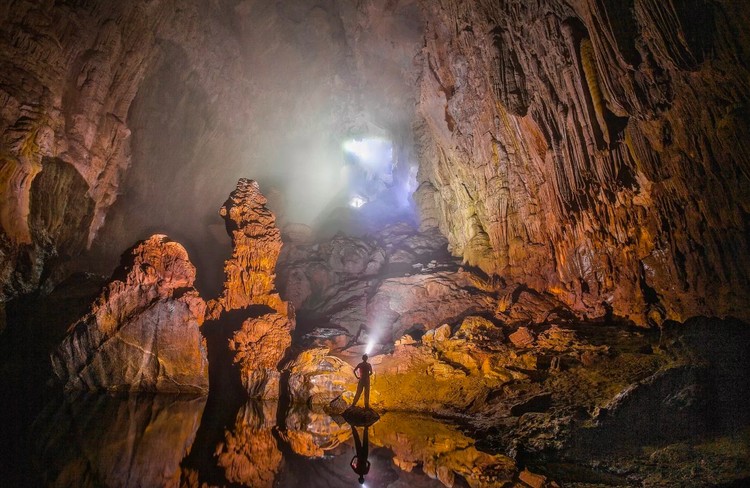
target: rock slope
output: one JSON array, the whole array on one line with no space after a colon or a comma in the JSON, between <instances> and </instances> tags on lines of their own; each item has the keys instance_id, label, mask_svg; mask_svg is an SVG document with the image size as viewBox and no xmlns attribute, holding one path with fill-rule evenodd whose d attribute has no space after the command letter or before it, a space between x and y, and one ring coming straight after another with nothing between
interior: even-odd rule
<instances>
[{"instance_id":1,"label":"rock slope","mask_svg":"<svg viewBox=\"0 0 750 488\"><path fill-rule=\"evenodd\" d=\"M206 304L193 287L195 270L184 248L163 235L156 235L138 244L124 255L124 261L87 315L71 326L69 334L52 354L53 371L66 390L82 390L192 392L208 393L208 364L206 347L200 329L203 323Z\"/></svg>"}]
</instances>

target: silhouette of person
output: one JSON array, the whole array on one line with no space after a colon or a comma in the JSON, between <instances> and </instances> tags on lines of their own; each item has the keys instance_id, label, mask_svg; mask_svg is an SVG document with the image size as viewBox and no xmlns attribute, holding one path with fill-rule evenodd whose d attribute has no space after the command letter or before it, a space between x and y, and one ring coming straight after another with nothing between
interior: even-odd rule
<instances>
[{"instance_id":1,"label":"silhouette of person","mask_svg":"<svg viewBox=\"0 0 750 488\"><path fill-rule=\"evenodd\" d=\"M365 425L363 433L363 444L360 440L357 430L354 425L351 425L353 436L354 437L356 454L351 460L350 465L354 472L359 475L358 480L360 484L364 484L365 478L363 477L369 473L370 463L368 460L369 448L368 431L369 427Z\"/></svg>"},{"instance_id":2,"label":"silhouette of person","mask_svg":"<svg viewBox=\"0 0 750 488\"><path fill-rule=\"evenodd\" d=\"M356 392L352 405L355 407L364 389L364 398L365 408L369 410L370 408L369 402L370 386L370 377L373 373L372 367L367 361L369 355L365 354L361 357L363 361L354 368L354 375L359 379Z\"/></svg>"}]
</instances>

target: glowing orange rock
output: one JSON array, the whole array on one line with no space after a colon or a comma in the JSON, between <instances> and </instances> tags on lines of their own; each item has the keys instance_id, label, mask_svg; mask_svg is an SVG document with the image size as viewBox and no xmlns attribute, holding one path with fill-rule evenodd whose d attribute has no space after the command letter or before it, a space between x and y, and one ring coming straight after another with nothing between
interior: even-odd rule
<instances>
[{"instance_id":1,"label":"glowing orange rock","mask_svg":"<svg viewBox=\"0 0 750 488\"><path fill-rule=\"evenodd\" d=\"M266 305L283 315L289 315L288 304L281 299L275 287L276 265L282 246L281 233L277 227L274 214L266 207L267 201L262 194L256 181L242 178L220 210L220 214L225 220L227 231L232 239L233 250L231 258L226 261L224 269L226 277L224 291L218 299L209 302L207 318L216 319L225 311L242 309L254 305Z\"/></svg>"},{"instance_id":2,"label":"glowing orange rock","mask_svg":"<svg viewBox=\"0 0 750 488\"><path fill-rule=\"evenodd\" d=\"M69 334L52 356L53 370L66 389L184 392L206 392L208 388L208 366L205 342L199 329L203 321L206 304L193 287L196 272L183 246L162 235L156 235L138 244L126 255L123 265L115 272L115 276L123 276L109 283L86 316L71 326Z\"/></svg>"},{"instance_id":3,"label":"glowing orange rock","mask_svg":"<svg viewBox=\"0 0 750 488\"><path fill-rule=\"evenodd\" d=\"M260 404L248 403L239 410L233 430L226 430L224 440L217 445L215 452L218 466L223 469L227 480L231 482L259 488L272 487L282 462L282 454L278 447L272 430L275 422L275 404Z\"/></svg>"},{"instance_id":4,"label":"glowing orange rock","mask_svg":"<svg viewBox=\"0 0 750 488\"><path fill-rule=\"evenodd\" d=\"M280 374L277 367L281 361L285 352L291 345L290 331L294 325L288 318L276 313L269 313L256 318L249 318L243 322L241 329L234 334L229 343L230 350L235 352L234 362L240 366L242 385L251 397L278 398Z\"/></svg>"},{"instance_id":5,"label":"glowing orange rock","mask_svg":"<svg viewBox=\"0 0 750 488\"><path fill-rule=\"evenodd\" d=\"M275 215L266 207L267 199L261 194L257 181L240 179L235 190L231 194L220 211L232 240L233 246L232 256L225 263L226 278L223 292L219 298L208 303L207 318L233 328L234 332L229 338L228 348L234 353L233 363L238 365L242 384L249 396L259 398L279 398L279 364L291 343L291 331L295 326L292 308L281 299L275 287L276 265L282 247L281 234L276 225Z\"/></svg>"}]
</instances>

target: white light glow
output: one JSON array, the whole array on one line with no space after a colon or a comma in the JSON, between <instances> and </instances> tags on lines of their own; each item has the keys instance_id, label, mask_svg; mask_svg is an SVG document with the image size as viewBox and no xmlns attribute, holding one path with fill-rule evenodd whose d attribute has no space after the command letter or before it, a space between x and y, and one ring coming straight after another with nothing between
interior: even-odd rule
<instances>
[{"instance_id":1,"label":"white light glow","mask_svg":"<svg viewBox=\"0 0 750 488\"><path fill-rule=\"evenodd\" d=\"M344 142L342 147L345 152L356 157L360 164L368 168L372 171L376 170L380 172L387 171L390 167L393 157L393 150L392 143L386 139L376 138L364 138L360 139L354 139Z\"/></svg>"},{"instance_id":2,"label":"white light glow","mask_svg":"<svg viewBox=\"0 0 750 488\"><path fill-rule=\"evenodd\" d=\"M374 339L370 339L367 344L365 351L365 354L371 354L375 346Z\"/></svg>"},{"instance_id":3,"label":"white light glow","mask_svg":"<svg viewBox=\"0 0 750 488\"><path fill-rule=\"evenodd\" d=\"M366 200L360 196L358 195L353 197L350 201L349 205L354 208L359 208L363 206L366 202Z\"/></svg>"}]
</instances>

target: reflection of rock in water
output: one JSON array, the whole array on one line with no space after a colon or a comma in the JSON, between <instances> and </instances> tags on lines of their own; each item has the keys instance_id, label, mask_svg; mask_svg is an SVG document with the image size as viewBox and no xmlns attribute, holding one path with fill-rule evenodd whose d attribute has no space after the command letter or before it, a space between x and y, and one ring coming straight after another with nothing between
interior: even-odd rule
<instances>
[{"instance_id":1,"label":"reflection of rock in water","mask_svg":"<svg viewBox=\"0 0 750 488\"><path fill-rule=\"evenodd\" d=\"M225 439L217 445L215 452L218 466L224 470L226 479L230 482L260 488L273 486L274 481L282 462L282 454L278 447L277 441L273 434L276 419L277 403L259 403L251 401L239 409L233 429L225 431Z\"/></svg>"},{"instance_id":2,"label":"reflection of rock in water","mask_svg":"<svg viewBox=\"0 0 750 488\"><path fill-rule=\"evenodd\" d=\"M369 460L372 466L365 479L368 486L395 486L428 487L454 486L489 487L504 486L514 480L518 473L514 461L508 457L481 452L475 448L475 441L462 434L457 428L439 421L416 415L400 413L385 413L379 421L369 428ZM330 416L301 408L294 409L286 418L287 431L280 435L294 453L287 453L287 461L277 480L281 486L307 486L311 487L356 486L357 477L349 466L356 449L351 427L347 423L339 424Z\"/></svg>"},{"instance_id":3,"label":"reflection of rock in water","mask_svg":"<svg viewBox=\"0 0 750 488\"><path fill-rule=\"evenodd\" d=\"M453 486L457 476L463 478L472 487L486 487L503 486L513 480L517 470L513 459L500 455L494 455L479 451L474 446L474 441L461 433L456 427L431 419L417 416L392 413L385 413L381 419L370 428L370 442L372 446L386 447L394 452L393 461L401 470L409 472L419 465L429 477L438 479L446 486Z\"/></svg>"},{"instance_id":4,"label":"reflection of rock in water","mask_svg":"<svg viewBox=\"0 0 750 488\"><path fill-rule=\"evenodd\" d=\"M282 439L286 442L295 453L308 458L322 457L325 453L336 448L351 437L350 427L345 423L338 423L330 416L324 413L314 411L297 405L292 407L286 418L286 431L281 434Z\"/></svg>"},{"instance_id":5,"label":"reflection of rock in water","mask_svg":"<svg viewBox=\"0 0 750 488\"><path fill-rule=\"evenodd\" d=\"M68 486L85 487L102 486L113 487L180 486L180 462L191 448L206 401L206 397L190 398L169 395L116 397L96 394L83 396L46 409L34 425L34 443L36 460L45 486Z\"/></svg>"}]
</instances>

